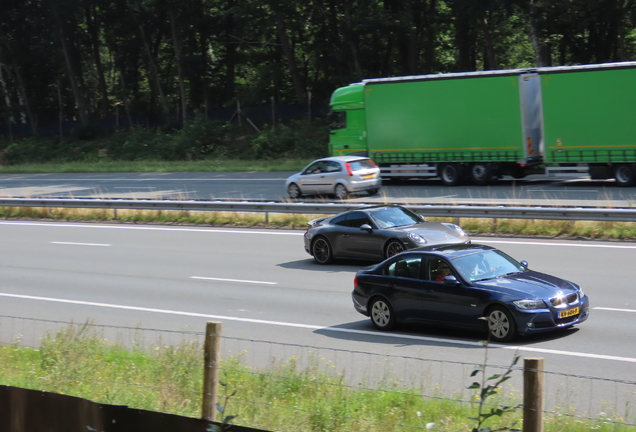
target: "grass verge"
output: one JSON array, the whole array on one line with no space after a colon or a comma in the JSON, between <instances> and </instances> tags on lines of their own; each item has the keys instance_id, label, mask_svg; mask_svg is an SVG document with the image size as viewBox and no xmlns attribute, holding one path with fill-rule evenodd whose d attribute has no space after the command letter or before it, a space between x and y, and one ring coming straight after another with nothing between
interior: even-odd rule
<instances>
[{"instance_id":1,"label":"grass verge","mask_svg":"<svg viewBox=\"0 0 636 432\"><path fill-rule=\"evenodd\" d=\"M238 416L233 423L270 430L359 432L373 430L388 432L424 430L429 423L435 423L433 430L446 431L469 431L473 427L477 400L475 395L470 402L462 402L452 395L441 395L433 398L420 396L427 389L402 387L398 381L386 381L374 390L346 385L345 373L332 371L316 358L302 366L296 357L273 362L265 369L244 366L243 354L223 360L220 374L226 398L222 392L219 400L228 415ZM154 346L126 348L123 344L108 340L88 325L70 325L54 333L45 334L38 349L19 346L19 341L13 344L0 346L0 384L77 396L99 403L125 405L134 408L194 417L200 416L203 363L202 348L197 340L185 340L175 345L165 345L158 341ZM622 423L622 419L592 420L554 414L545 419L544 431L579 432L591 430L621 432L635 429ZM520 421L521 411L495 418L486 425L493 430L509 430L509 424ZM500 393L488 402L502 405L517 404L516 397Z\"/></svg>"},{"instance_id":2,"label":"grass verge","mask_svg":"<svg viewBox=\"0 0 636 432\"><path fill-rule=\"evenodd\" d=\"M101 172L217 172L256 171L299 171L311 161L306 159L295 159L291 158L281 159L245 160L217 158L196 161L154 161L150 160L130 161L108 161L108 160L89 162L34 163L14 165L0 165L0 173L78 173Z\"/></svg>"},{"instance_id":3,"label":"grass verge","mask_svg":"<svg viewBox=\"0 0 636 432\"><path fill-rule=\"evenodd\" d=\"M300 229L306 228L307 221L324 215L281 213L200 212L194 211L132 210L54 208L12 207L0 207L0 218L11 219L42 219L66 221L118 222L123 223L147 223L183 225L249 227ZM636 224L629 222L604 222L582 221L540 220L463 218L458 222L469 235L487 235L586 239L599 240L636 240ZM428 218L426 220L457 223L457 218Z\"/></svg>"}]
</instances>

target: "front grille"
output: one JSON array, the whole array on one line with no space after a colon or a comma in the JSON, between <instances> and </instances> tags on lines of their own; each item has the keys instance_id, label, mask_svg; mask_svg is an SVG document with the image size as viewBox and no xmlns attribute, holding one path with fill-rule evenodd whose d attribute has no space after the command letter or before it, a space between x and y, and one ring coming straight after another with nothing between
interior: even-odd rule
<instances>
[{"instance_id":1,"label":"front grille","mask_svg":"<svg viewBox=\"0 0 636 432\"><path fill-rule=\"evenodd\" d=\"M550 299L551 304L556 307L577 303L578 299L578 297L577 293L571 293L564 297L557 297Z\"/></svg>"}]
</instances>

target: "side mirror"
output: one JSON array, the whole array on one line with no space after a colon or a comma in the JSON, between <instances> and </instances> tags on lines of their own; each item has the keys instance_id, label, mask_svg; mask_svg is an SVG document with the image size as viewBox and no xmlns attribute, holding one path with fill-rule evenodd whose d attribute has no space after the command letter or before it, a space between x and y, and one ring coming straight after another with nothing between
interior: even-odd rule
<instances>
[{"instance_id":1,"label":"side mirror","mask_svg":"<svg viewBox=\"0 0 636 432\"><path fill-rule=\"evenodd\" d=\"M449 275L444 278L444 284L450 286L455 286L460 285L460 281L453 275Z\"/></svg>"},{"instance_id":2,"label":"side mirror","mask_svg":"<svg viewBox=\"0 0 636 432\"><path fill-rule=\"evenodd\" d=\"M360 226L359 229L364 231L371 232L373 230L371 226L368 224L364 224Z\"/></svg>"},{"instance_id":3,"label":"side mirror","mask_svg":"<svg viewBox=\"0 0 636 432\"><path fill-rule=\"evenodd\" d=\"M519 263L525 268L528 269L529 265L527 261L523 260Z\"/></svg>"}]
</instances>

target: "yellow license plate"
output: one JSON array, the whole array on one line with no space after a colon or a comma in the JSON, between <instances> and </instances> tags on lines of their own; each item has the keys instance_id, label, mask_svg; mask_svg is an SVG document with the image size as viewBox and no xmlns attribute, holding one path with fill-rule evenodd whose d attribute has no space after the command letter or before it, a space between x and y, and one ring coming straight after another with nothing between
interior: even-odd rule
<instances>
[{"instance_id":1,"label":"yellow license plate","mask_svg":"<svg viewBox=\"0 0 636 432\"><path fill-rule=\"evenodd\" d=\"M374 178L374 174L369 174L367 175L366 175L361 176L365 179L367 179Z\"/></svg>"},{"instance_id":2,"label":"yellow license plate","mask_svg":"<svg viewBox=\"0 0 636 432\"><path fill-rule=\"evenodd\" d=\"M579 307L577 307L575 308L559 312L559 318L564 318L572 316L579 314Z\"/></svg>"}]
</instances>

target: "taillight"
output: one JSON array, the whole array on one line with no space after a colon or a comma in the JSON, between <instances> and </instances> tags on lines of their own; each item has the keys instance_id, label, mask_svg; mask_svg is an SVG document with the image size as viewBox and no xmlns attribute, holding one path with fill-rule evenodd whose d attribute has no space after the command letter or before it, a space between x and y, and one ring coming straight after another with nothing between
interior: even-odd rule
<instances>
[{"instance_id":1,"label":"taillight","mask_svg":"<svg viewBox=\"0 0 636 432\"><path fill-rule=\"evenodd\" d=\"M353 172L350 163L346 162L348 163L345 163L345 167L349 176L353 176Z\"/></svg>"},{"instance_id":2,"label":"taillight","mask_svg":"<svg viewBox=\"0 0 636 432\"><path fill-rule=\"evenodd\" d=\"M354 276L354 288L356 288L358 284L357 276Z\"/></svg>"}]
</instances>

